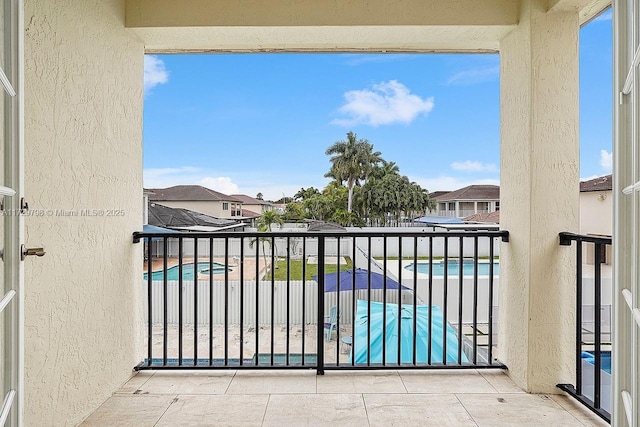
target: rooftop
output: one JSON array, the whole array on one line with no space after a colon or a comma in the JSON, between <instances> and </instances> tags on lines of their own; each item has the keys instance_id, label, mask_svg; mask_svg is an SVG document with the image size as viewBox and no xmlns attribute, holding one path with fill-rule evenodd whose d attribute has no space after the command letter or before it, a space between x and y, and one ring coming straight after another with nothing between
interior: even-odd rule
<instances>
[{"instance_id":1,"label":"rooftop","mask_svg":"<svg viewBox=\"0 0 640 427\"><path fill-rule=\"evenodd\" d=\"M483 213L477 213L463 218L463 222L478 223L490 223L499 224L500 220L500 211L493 211L495 212Z\"/></svg>"},{"instance_id":2,"label":"rooftop","mask_svg":"<svg viewBox=\"0 0 640 427\"><path fill-rule=\"evenodd\" d=\"M580 192L584 192L603 191L612 190L613 183L612 178L612 174L607 175L599 177L589 180L580 182Z\"/></svg>"},{"instance_id":3,"label":"rooftop","mask_svg":"<svg viewBox=\"0 0 640 427\"><path fill-rule=\"evenodd\" d=\"M440 195L433 197L433 198L438 201L471 200L499 200L500 196L500 187L495 185L471 185L466 187Z\"/></svg>"},{"instance_id":4,"label":"rooftop","mask_svg":"<svg viewBox=\"0 0 640 427\"><path fill-rule=\"evenodd\" d=\"M509 426L516 425L609 426L605 422L565 395L538 395L524 393L500 370L352 371L327 372L324 376L317 376L314 371L261 371L232 370L228 371L140 371L80 425L85 426L124 425L235 425L275 426L292 425L336 425L379 426L394 425L449 426Z\"/></svg>"},{"instance_id":5,"label":"rooftop","mask_svg":"<svg viewBox=\"0 0 640 427\"><path fill-rule=\"evenodd\" d=\"M230 196L240 201L244 204L255 205L265 205L270 206L271 204L269 202L246 195L242 194L234 194Z\"/></svg>"},{"instance_id":6,"label":"rooftop","mask_svg":"<svg viewBox=\"0 0 640 427\"><path fill-rule=\"evenodd\" d=\"M241 201L235 198L199 185L179 185L171 187L158 189L146 189L145 191L149 192L149 199L153 201L224 201L239 202Z\"/></svg>"},{"instance_id":7,"label":"rooftop","mask_svg":"<svg viewBox=\"0 0 640 427\"><path fill-rule=\"evenodd\" d=\"M167 228L209 227L216 227L216 228L233 226L239 222L234 220L216 218L197 212L181 208L172 208L156 203L151 202L149 205L149 215L148 222L150 225Z\"/></svg>"}]
</instances>

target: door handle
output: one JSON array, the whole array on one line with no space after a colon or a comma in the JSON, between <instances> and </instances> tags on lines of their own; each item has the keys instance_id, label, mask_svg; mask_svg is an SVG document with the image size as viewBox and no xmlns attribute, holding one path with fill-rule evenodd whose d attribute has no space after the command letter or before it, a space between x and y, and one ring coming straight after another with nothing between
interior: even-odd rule
<instances>
[{"instance_id":1,"label":"door handle","mask_svg":"<svg viewBox=\"0 0 640 427\"><path fill-rule=\"evenodd\" d=\"M21 247L21 260L26 260L24 259L28 256L36 256L41 257L45 255L46 253L43 247L30 248L26 248L24 244Z\"/></svg>"}]
</instances>

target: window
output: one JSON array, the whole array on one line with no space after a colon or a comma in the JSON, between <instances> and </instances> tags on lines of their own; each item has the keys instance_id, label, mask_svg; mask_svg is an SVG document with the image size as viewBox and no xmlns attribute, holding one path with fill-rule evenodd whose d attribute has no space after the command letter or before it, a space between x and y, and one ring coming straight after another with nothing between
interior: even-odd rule
<instances>
[{"instance_id":1,"label":"window","mask_svg":"<svg viewBox=\"0 0 640 427\"><path fill-rule=\"evenodd\" d=\"M229 203L227 202L223 202L222 205L222 210L226 211L229 210Z\"/></svg>"},{"instance_id":2,"label":"window","mask_svg":"<svg viewBox=\"0 0 640 427\"><path fill-rule=\"evenodd\" d=\"M497 201L495 203L495 211L499 211L500 209L500 203L501 202Z\"/></svg>"}]
</instances>

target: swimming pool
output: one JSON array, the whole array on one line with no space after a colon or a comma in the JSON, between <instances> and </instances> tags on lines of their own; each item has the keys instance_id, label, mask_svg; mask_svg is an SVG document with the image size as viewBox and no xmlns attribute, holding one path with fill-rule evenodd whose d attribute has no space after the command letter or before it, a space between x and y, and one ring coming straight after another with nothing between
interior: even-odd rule
<instances>
[{"instance_id":1,"label":"swimming pool","mask_svg":"<svg viewBox=\"0 0 640 427\"><path fill-rule=\"evenodd\" d=\"M188 264L183 264L182 275L183 280L194 280L194 263L186 263ZM175 266L167 269L167 280L179 280L179 266ZM210 262L198 262L198 273L209 275ZM225 270L225 266L222 264L214 262L213 265L213 274L222 274ZM152 281L159 281L164 280L164 271L157 271L152 273ZM144 280L147 280L148 276L147 273L144 273Z\"/></svg>"},{"instance_id":2,"label":"swimming pool","mask_svg":"<svg viewBox=\"0 0 640 427\"><path fill-rule=\"evenodd\" d=\"M425 261L425 262L412 263L404 267L407 271L414 271L417 264L417 273L429 274L429 262ZM460 268L459 260L449 260L447 264L449 277L454 276L458 276ZM443 259L442 261L433 261L433 273L434 277L443 277L445 264ZM463 260L463 276L473 276L474 272L474 260ZM490 264L491 263L479 261L478 264L478 275L483 276L489 276ZM499 273L499 262L495 261L493 264L493 274L497 276Z\"/></svg>"},{"instance_id":3,"label":"swimming pool","mask_svg":"<svg viewBox=\"0 0 640 427\"><path fill-rule=\"evenodd\" d=\"M611 374L611 352L605 351L601 351L601 369L607 373ZM582 359L595 366L595 357L593 353L584 351L582 353Z\"/></svg>"}]
</instances>

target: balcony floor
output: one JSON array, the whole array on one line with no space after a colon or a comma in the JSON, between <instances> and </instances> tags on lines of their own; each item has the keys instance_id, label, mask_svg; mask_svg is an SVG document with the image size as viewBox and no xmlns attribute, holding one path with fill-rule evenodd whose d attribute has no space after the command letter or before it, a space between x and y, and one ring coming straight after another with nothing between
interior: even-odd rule
<instances>
[{"instance_id":1,"label":"balcony floor","mask_svg":"<svg viewBox=\"0 0 640 427\"><path fill-rule=\"evenodd\" d=\"M137 374L90 416L81 426L184 426L209 425L232 426L236 425L257 426L321 425L386 426L392 425L451 426L538 426L542 425L573 426L604 426L608 425L577 403L564 395L535 395L523 393L502 371L453 370L441 371L390 371L327 372L324 376L316 376L315 371L143 371Z\"/></svg>"}]
</instances>

